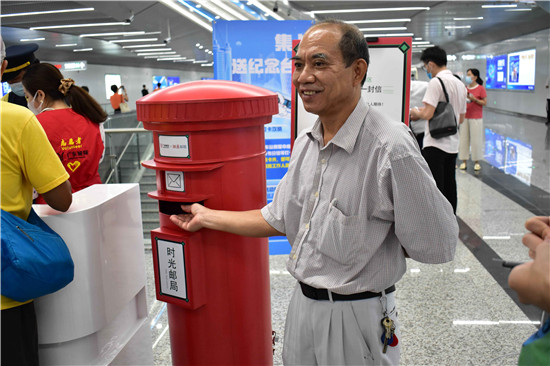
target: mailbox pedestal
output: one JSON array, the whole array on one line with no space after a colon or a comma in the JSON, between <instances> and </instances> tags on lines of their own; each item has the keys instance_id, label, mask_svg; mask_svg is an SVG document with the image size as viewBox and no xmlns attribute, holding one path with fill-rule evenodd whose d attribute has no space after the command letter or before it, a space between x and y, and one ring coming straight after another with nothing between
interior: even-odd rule
<instances>
[{"instance_id":1,"label":"mailbox pedestal","mask_svg":"<svg viewBox=\"0 0 550 366\"><path fill-rule=\"evenodd\" d=\"M41 365L151 365L153 361L150 327L147 322L146 281L139 185L135 184L96 184L73 194L73 203L66 213L58 212L46 205L34 205L35 210L49 226L63 237L71 253L75 266L74 280L63 289L35 300L38 328L39 358Z\"/></svg>"},{"instance_id":2,"label":"mailbox pedestal","mask_svg":"<svg viewBox=\"0 0 550 366\"><path fill-rule=\"evenodd\" d=\"M157 298L168 303L168 311L173 365L211 364L242 365L272 365L272 348L268 243L266 238L249 238L205 229L195 233L184 232L170 222L169 215L182 213L181 204L198 202L211 209L238 211L258 209L266 205L266 188L264 126L278 110L277 94L255 86L229 81L201 81L182 84L148 95L137 102L137 116L146 129L153 131L155 152L154 159L143 163L145 167L156 170L157 190L148 194L159 201L160 228L151 232Z\"/></svg>"}]
</instances>

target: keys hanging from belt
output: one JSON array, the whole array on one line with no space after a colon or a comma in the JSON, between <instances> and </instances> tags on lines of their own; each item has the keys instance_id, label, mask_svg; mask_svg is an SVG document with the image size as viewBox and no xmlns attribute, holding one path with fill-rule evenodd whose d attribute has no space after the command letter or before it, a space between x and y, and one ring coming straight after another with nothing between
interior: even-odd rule
<instances>
[{"instance_id":1,"label":"keys hanging from belt","mask_svg":"<svg viewBox=\"0 0 550 366\"><path fill-rule=\"evenodd\" d=\"M381 324L384 330L382 336L381 340L383 344L383 353L385 354L388 346L395 347L398 343L398 339L395 333L395 325L392 319L386 316L381 320Z\"/></svg>"}]
</instances>

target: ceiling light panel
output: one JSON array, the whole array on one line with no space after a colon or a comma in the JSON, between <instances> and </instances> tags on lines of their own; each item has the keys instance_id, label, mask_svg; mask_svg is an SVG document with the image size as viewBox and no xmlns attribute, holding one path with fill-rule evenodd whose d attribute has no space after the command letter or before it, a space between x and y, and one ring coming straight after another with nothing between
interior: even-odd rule
<instances>
[{"instance_id":1,"label":"ceiling light panel","mask_svg":"<svg viewBox=\"0 0 550 366\"><path fill-rule=\"evenodd\" d=\"M312 14L324 14L347 13L352 13L375 12L379 12L402 11L415 11L430 10L430 7L398 7L394 8L374 8L352 9L347 9L325 10L321 10L309 12Z\"/></svg>"},{"instance_id":2,"label":"ceiling light panel","mask_svg":"<svg viewBox=\"0 0 550 366\"><path fill-rule=\"evenodd\" d=\"M19 40L22 42L27 42L42 41L46 39L43 37L39 37L37 38L23 38Z\"/></svg>"},{"instance_id":3,"label":"ceiling light panel","mask_svg":"<svg viewBox=\"0 0 550 366\"><path fill-rule=\"evenodd\" d=\"M164 5L174 10L188 19L192 21L207 30L211 32L213 31L212 27L210 22L205 21L185 8L178 4L170 0L160 0Z\"/></svg>"},{"instance_id":4,"label":"ceiling light panel","mask_svg":"<svg viewBox=\"0 0 550 366\"><path fill-rule=\"evenodd\" d=\"M385 23L406 22L411 22L411 18L403 18L401 19L381 19L363 20L359 20L345 21L346 23L353 24L360 24L381 23Z\"/></svg>"},{"instance_id":5,"label":"ceiling light panel","mask_svg":"<svg viewBox=\"0 0 550 366\"><path fill-rule=\"evenodd\" d=\"M142 48L161 47L165 47L167 46L165 43L162 43L158 44L154 44L136 45L128 45L121 47L125 49Z\"/></svg>"},{"instance_id":6,"label":"ceiling light panel","mask_svg":"<svg viewBox=\"0 0 550 366\"><path fill-rule=\"evenodd\" d=\"M517 6L517 4L486 4L488 5L483 5L480 7L485 8L516 8Z\"/></svg>"},{"instance_id":7,"label":"ceiling light panel","mask_svg":"<svg viewBox=\"0 0 550 366\"><path fill-rule=\"evenodd\" d=\"M131 32L117 32L97 33L90 33L82 34L78 37L92 37L113 36L125 36L144 35L146 31L133 31Z\"/></svg>"},{"instance_id":8,"label":"ceiling light panel","mask_svg":"<svg viewBox=\"0 0 550 366\"><path fill-rule=\"evenodd\" d=\"M273 18L277 20L284 20L284 18L279 15L268 8L257 0L249 0L248 2L252 5L256 7Z\"/></svg>"},{"instance_id":9,"label":"ceiling light panel","mask_svg":"<svg viewBox=\"0 0 550 366\"><path fill-rule=\"evenodd\" d=\"M178 52L172 51L170 52L161 52L143 53L137 53L137 56L145 56L162 55L167 55L172 54L170 55L174 55Z\"/></svg>"},{"instance_id":10,"label":"ceiling light panel","mask_svg":"<svg viewBox=\"0 0 550 366\"><path fill-rule=\"evenodd\" d=\"M6 14L0 14L0 18L14 17L21 16L33 16L49 14L64 13L75 12L92 11L94 10L93 6L88 8L64 9L56 10L43 11L29 12L16 13Z\"/></svg>"},{"instance_id":11,"label":"ceiling light panel","mask_svg":"<svg viewBox=\"0 0 550 366\"><path fill-rule=\"evenodd\" d=\"M235 16L231 14L216 6L213 1L207 0L200 0L198 1L197 1L201 6L208 10L212 13L216 15L215 18L221 18L225 20L234 20L239 19Z\"/></svg>"},{"instance_id":12,"label":"ceiling light panel","mask_svg":"<svg viewBox=\"0 0 550 366\"><path fill-rule=\"evenodd\" d=\"M153 49L146 49L132 50L132 52L137 52L135 53L144 52L151 52L168 51L172 51L172 48L155 48Z\"/></svg>"},{"instance_id":13,"label":"ceiling light panel","mask_svg":"<svg viewBox=\"0 0 550 366\"><path fill-rule=\"evenodd\" d=\"M127 39L111 40L108 42L113 43L122 43L141 42L151 42L158 41L158 38L142 38L138 39Z\"/></svg>"},{"instance_id":14,"label":"ceiling light panel","mask_svg":"<svg viewBox=\"0 0 550 366\"><path fill-rule=\"evenodd\" d=\"M482 20L485 18L481 17L468 17L464 18L453 18L454 21L459 21L476 20Z\"/></svg>"},{"instance_id":15,"label":"ceiling light panel","mask_svg":"<svg viewBox=\"0 0 550 366\"><path fill-rule=\"evenodd\" d=\"M107 22L105 23L96 23L74 24L58 25L48 26L44 26L32 27L28 29L30 30L39 30L54 29L77 28L93 27L106 26L126 26L131 24L128 22Z\"/></svg>"},{"instance_id":16,"label":"ceiling light panel","mask_svg":"<svg viewBox=\"0 0 550 366\"><path fill-rule=\"evenodd\" d=\"M211 2L220 8L234 16L238 19L241 20L249 20L251 19L244 15L241 12L236 10L231 6L227 4L222 0L211 0Z\"/></svg>"},{"instance_id":17,"label":"ceiling light panel","mask_svg":"<svg viewBox=\"0 0 550 366\"><path fill-rule=\"evenodd\" d=\"M403 30L407 30L407 27L375 27L371 28L361 28L358 30L363 31L392 31Z\"/></svg>"},{"instance_id":18,"label":"ceiling light panel","mask_svg":"<svg viewBox=\"0 0 550 366\"><path fill-rule=\"evenodd\" d=\"M467 25L459 26L450 25L448 26L443 27L446 29L470 29L471 27L471 25Z\"/></svg>"},{"instance_id":19,"label":"ceiling light panel","mask_svg":"<svg viewBox=\"0 0 550 366\"><path fill-rule=\"evenodd\" d=\"M212 14L205 10L190 2L183 0L177 0L178 3L186 7L188 10L201 16L210 22L214 21L215 17L216 16Z\"/></svg>"}]
</instances>

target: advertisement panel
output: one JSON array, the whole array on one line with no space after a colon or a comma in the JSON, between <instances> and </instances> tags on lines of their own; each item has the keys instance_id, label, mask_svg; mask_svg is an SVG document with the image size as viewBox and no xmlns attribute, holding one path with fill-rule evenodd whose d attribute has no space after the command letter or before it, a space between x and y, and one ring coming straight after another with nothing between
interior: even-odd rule
<instances>
[{"instance_id":1,"label":"advertisement panel","mask_svg":"<svg viewBox=\"0 0 550 366\"><path fill-rule=\"evenodd\" d=\"M535 75L536 53L536 49L521 51L508 54L508 83L507 88L514 90L534 90L535 84Z\"/></svg>"},{"instance_id":2,"label":"advertisement panel","mask_svg":"<svg viewBox=\"0 0 550 366\"><path fill-rule=\"evenodd\" d=\"M506 89L507 85L507 55L500 55L493 57L488 57L486 61L486 89Z\"/></svg>"},{"instance_id":3,"label":"advertisement panel","mask_svg":"<svg viewBox=\"0 0 550 366\"><path fill-rule=\"evenodd\" d=\"M259 86L277 93L279 101L279 114L273 116L271 123L265 126L266 160L267 194L268 203L272 200L276 186L287 171L290 155L291 123L290 119L291 95L292 40L302 38L303 33L312 25L313 21L292 20L288 21L229 21L219 20L213 23L214 78L220 80L231 80ZM277 254L289 253L291 248L285 238L270 238L270 254Z\"/></svg>"}]
</instances>

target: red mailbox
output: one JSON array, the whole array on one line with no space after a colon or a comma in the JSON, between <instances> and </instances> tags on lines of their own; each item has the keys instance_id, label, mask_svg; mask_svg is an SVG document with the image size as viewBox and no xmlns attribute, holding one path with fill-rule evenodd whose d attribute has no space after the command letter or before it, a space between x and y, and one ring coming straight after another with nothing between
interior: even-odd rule
<instances>
[{"instance_id":1,"label":"red mailbox","mask_svg":"<svg viewBox=\"0 0 550 366\"><path fill-rule=\"evenodd\" d=\"M255 86L236 82L211 80L185 83L150 94L137 101L137 117L154 136L154 159L143 163L144 167L156 170L157 190L148 194L159 201L160 228L151 231L157 299L167 302L173 365L215 364L236 365L272 365L272 344L268 244L266 238L249 238L205 229L195 233L184 232L171 223L168 216L182 212L180 204L199 202L210 208L237 211L262 208L266 203L266 190L264 124L271 122L271 116L278 113L278 102L276 94Z\"/></svg>"}]
</instances>

